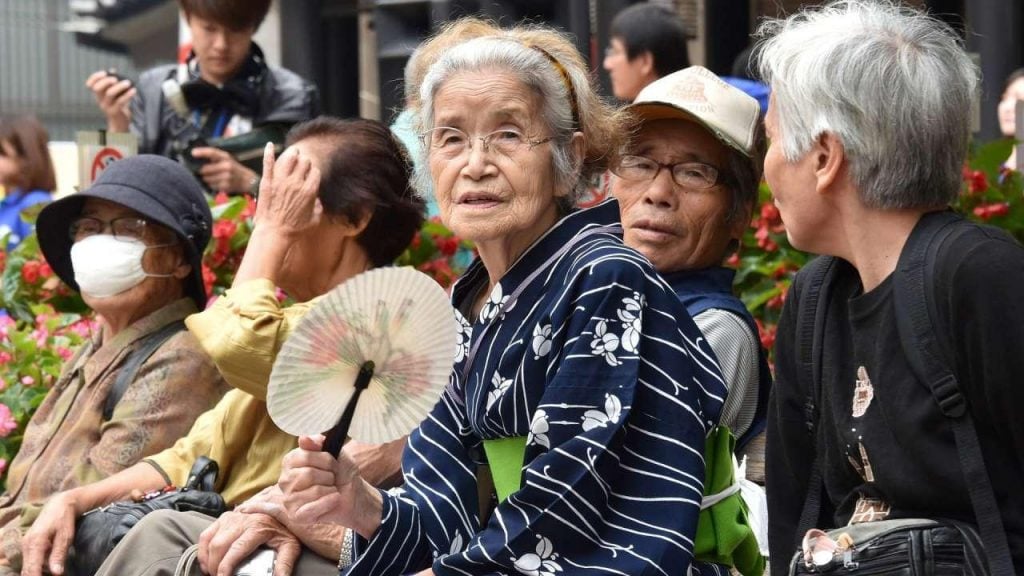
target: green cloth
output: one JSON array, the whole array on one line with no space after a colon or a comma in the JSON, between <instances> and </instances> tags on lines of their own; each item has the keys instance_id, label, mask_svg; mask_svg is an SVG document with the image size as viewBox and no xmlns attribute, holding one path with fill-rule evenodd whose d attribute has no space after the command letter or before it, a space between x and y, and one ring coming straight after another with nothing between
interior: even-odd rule
<instances>
[{"instance_id":1,"label":"green cloth","mask_svg":"<svg viewBox=\"0 0 1024 576\"><path fill-rule=\"evenodd\" d=\"M693 556L698 560L735 567L743 576L763 576L765 569L765 559L761 554L755 535L748 523L746 506L738 492L700 512ZM484 447L499 502L504 502L510 494L520 489L526 445L526 436L483 441ZM735 439L727 427L719 426L707 437L705 451L706 467L704 496L708 496L728 489L735 481L733 458Z\"/></svg>"},{"instance_id":2,"label":"green cloth","mask_svg":"<svg viewBox=\"0 0 1024 576\"><path fill-rule=\"evenodd\" d=\"M524 463L526 444L526 436L520 436L483 441L484 447L499 502L504 502L510 494L521 488L522 468Z\"/></svg>"},{"instance_id":3,"label":"green cloth","mask_svg":"<svg viewBox=\"0 0 1024 576\"><path fill-rule=\"evenodd\" d=\"M700 512L694 548L694 556L697 560L732 566L745 576L760 576L764 574L765 560L761 554L755 535L748 522L746 506L738 492ZM709 496L727 489L735 482L733 458L735 439L727 427L720 426L715 428L706 440L705 456L706 466L704 495Z\"/></svg>"}]
</instances>

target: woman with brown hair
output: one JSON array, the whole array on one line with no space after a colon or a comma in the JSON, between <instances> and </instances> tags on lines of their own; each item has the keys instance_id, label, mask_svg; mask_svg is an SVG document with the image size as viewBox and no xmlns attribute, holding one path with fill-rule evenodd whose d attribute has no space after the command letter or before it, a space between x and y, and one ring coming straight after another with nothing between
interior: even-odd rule
<instances>
[{"instance_id":1,"label":"woman with brown hair","mask_svg":"<svg viewBox=\"0 0 1024 576\"><path fill-rule=\"evenodd\" d=\"M6 235L8 251L18 245L32 230L32 225L20 218L22 211L31 206L49 201L56 184L53 165L47 147L48 135L44 126L33 115L6 115L0 118L0 184L6 192L0 203L0 236Z\"/></svg>"}]
</instances>

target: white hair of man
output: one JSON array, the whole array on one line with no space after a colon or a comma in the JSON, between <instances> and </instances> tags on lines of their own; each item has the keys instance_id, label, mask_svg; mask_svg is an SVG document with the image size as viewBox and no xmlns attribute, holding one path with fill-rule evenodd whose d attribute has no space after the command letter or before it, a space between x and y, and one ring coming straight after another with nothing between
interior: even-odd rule
<instances>
[{"instance_id":1,"label":"white hair of man","mask_svg":"<svg viewBox=\"0 0 1024 576\"><path fill-rule=\"evenodd\" d=\"M761 24L758 60L761 74L772 90L772 103L785 157L792 162L800 159L822 133L832 133L841 141L850 164L852 181L866 206L878 209L931 208L943 206L954 200L960 189L961 171L969 140L970 108L978 86L979 71L969 58L958 35L948 25L920 11L882 0L845 0Z\"/></svg>"},{"instance_id":2,"label":"white hair of man","mask_svg":"<svg viewBox=\"0 0 1024 576\"><path fill-rule=\"evenodd\" d=\"M557 67L540 49L531 47L516 39L508 37L488 36L469 40L446 51L430 69L423 81L420 90L422 126L427 129L434 127L433 98L444 82L456 74L467 72L486 73L496 71L506 71L516 76L527 88L541 94L542 116L552 138L552 158L556 179L560 186L571 189L568 200L570 205L575 204L586 183L580 176L580 163L573 161L571 138L576 129L572 101L566 81ZM573 83L576 93L589 82L577 68L564 61L561 65ZM417 187L422 191L430 176L426 168L416 170ZM549 134L527 134L532 138L547 137ZM429 154L429 146L424 146L423 155ZM430 165L425 161L418 164L423 167Z\"/></svg>"}]
</instances>

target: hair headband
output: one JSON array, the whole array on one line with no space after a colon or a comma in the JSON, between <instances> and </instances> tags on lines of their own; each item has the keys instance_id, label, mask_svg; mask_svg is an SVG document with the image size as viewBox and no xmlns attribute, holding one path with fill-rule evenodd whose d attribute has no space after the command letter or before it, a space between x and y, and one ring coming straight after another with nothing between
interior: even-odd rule
<instances>
[{"instance_id":1,"label":"hair headband","mask_svg":"<svg viewBox=\"0 0 1024 576\"><path fill-rule=\"evenodd\" d=\"M570 102L574 129L579 129L580 125L579 112L577 98L575 89L568 72L564 66L549 52L537 45L527 45L531 48L539 52L548 59L559 73L567 89Z\"/></svg>"}]
</instances>

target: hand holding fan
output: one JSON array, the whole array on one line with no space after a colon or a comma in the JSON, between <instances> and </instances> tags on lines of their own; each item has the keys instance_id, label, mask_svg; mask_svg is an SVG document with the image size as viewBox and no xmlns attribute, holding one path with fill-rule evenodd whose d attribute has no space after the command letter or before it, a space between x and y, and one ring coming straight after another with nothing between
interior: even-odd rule
<instances>
[{"instance_id":1,"label":"hand holding fan","mask_svg":"<svg viewBox=\"0 0 1024 576\"><path fill-rule=\"evenodd\" d=\"M295 436L328 433L323 449L337 456L347 436L368 443L386 443L409 433L428 415L447 383L453 365L457 327L453 310L443 289L430 277L410 267L389 267L367 271L334 288L312 307L280 349L270 377L267 402L270 416L280 429Z\"/></svg>"}]
</instances>

